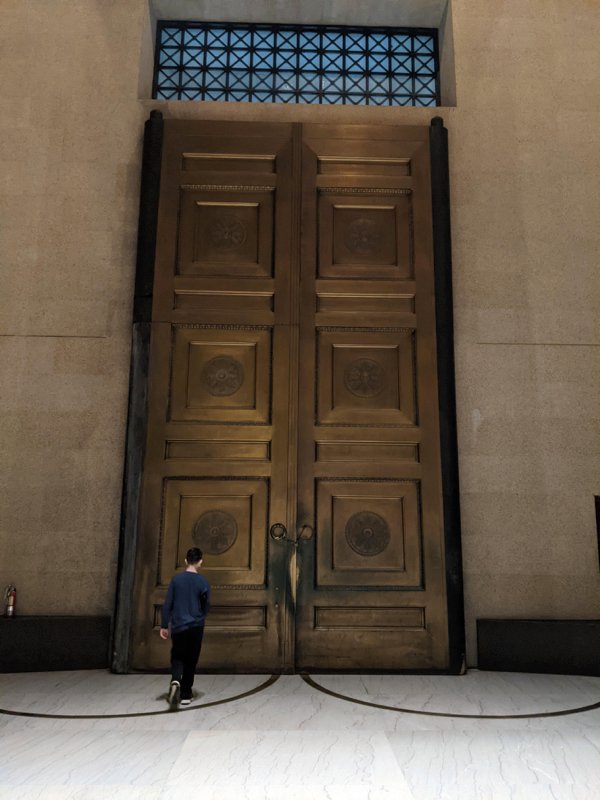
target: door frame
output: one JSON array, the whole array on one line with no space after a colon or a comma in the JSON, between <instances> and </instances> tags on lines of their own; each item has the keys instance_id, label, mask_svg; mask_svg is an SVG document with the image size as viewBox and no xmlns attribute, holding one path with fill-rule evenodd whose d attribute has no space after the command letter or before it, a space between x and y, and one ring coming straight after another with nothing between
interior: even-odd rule
<instances>
[{"instance_id":1,"label":"door frame","mask_svg":"<svg viewBox=\"0 0 600 800\"><path fill-rule=\"evenodd\" d=\"M137 534L148 415L147 401L151 314L160 186L160 173L163 137L163 114L154 109L145 124L140 195L137 254L132 330L132 343L120 531L115 613L113 623L111 666L113 672L124 674L130 671L132 622L134 609L133 587L137 545ZM439 413L449 645L449 664L444 673L459 674L465 670L465 642L460 517L455 378L448 144L448 132L441 117L433 117L430 128L430 152L432 207Z\"/></svg>"}]
</instances>

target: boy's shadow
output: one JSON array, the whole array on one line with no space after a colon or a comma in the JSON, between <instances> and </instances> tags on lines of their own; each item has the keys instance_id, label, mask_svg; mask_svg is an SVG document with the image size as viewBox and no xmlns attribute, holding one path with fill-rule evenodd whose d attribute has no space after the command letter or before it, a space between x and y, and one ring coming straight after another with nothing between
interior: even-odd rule
<instances>
[{"instance_id":1,"label":"boy's shadow","mask_svg":"<svg viewBox=\"0 0 600 800\"><path fill-rule=\"evenodd\" d=\"M205 696L205 693L200 691L192 690L192 701L198 700ZM165 692L156 697L156 701L168 701L168 692Z\"/></svg>"}]
</instances>

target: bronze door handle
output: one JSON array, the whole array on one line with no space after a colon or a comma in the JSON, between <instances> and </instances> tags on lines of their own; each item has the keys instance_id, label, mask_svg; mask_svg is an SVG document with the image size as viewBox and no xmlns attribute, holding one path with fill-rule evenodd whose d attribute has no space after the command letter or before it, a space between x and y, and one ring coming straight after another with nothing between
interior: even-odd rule
<instances>
[{"instance_id":1,"label":"bronze door handle","mask_svg":"<svg viewBox=\"0 0 600 800\"><path fill-rule=\"evenodd\" d=\"M284 524L280 523L276 523L271 526L270 530L270 534L271 538L277 541L281 540L287 537L287 530Z\"/></svg>"},{"instance_id":2,"label":"bronze door handle","mask_svg":"<svg viewBox=\"0 0 600 800\"><path fill-rule=\"evenodd\" d=\"M307 541L311 539L314 534L314 530L312 526L308 524L305 524L300 527L297 534L297 538L296 542L298 543L301 541Z\"/></svg>"}]
</instances>

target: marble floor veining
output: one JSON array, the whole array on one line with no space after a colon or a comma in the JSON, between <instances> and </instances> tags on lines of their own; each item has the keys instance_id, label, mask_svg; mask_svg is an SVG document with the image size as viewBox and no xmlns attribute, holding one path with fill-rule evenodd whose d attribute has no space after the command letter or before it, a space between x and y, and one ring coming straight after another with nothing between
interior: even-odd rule
<instances>
[{"instance_id":1,"label":"marble floor veining","mask_svg":"<svg viewBox=\"0 0 600 800\"><path fill-rule=\"evenodd\" d=\"M358 675L269 676L265 675L197 675L195 703L174 713L169 711L164 697L168 679L165 675L116 675L100 671L0 674L0 799L15 800L144 800L398 800L600 800L600 678L469 671L466 676Z\"/></svg>"}]
</instances>

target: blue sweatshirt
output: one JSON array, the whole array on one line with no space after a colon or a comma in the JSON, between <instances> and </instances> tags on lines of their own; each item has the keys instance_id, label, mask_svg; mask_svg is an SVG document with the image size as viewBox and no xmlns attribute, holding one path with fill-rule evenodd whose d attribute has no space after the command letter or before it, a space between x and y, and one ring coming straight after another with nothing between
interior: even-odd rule
<instances>
[{"instance_id":1,"label":"blue sweatshirt","mask_svg":"<svg viewBox=\"0 0 600 800\"><path fill-rule=\"evenodd\" d=\"M210 586L207 580L201 574L184 571L175 575L169 585L165 601L162 607L162 627L167 628L170 622L172 633L177 633L190 628L204 625L206 614L209 608L210 596Z\"/></svg>"}]
</instances>

